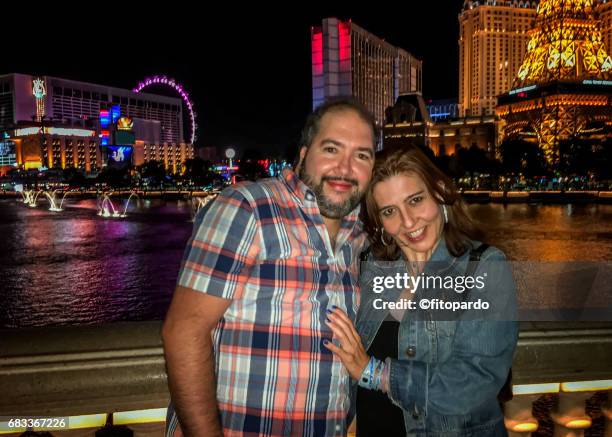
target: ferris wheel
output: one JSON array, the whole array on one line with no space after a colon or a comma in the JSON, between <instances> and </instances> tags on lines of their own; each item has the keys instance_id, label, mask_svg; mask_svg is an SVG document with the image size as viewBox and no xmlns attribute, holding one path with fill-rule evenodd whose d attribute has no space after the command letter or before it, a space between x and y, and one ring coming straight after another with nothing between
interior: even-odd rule
<instances>
[{"instance_id":1,"label":"ferris wheel","mask_svg":"<svg viewBox=\"0 0 612 437\"><path fill-rule=\"evenodd\" d=\"M189 95L184 89L182 85L171 78L164 75L160 76L155 76L147 77L136 86L133 90L136 94L144 89L151 86L160 85L168 86L178 93L186 105L190 120L190 144L194 144L196 137L196 131L197 127L196 120L196 115L193 108L193 102L190 100Z\"/></svg>"}]
</instances>

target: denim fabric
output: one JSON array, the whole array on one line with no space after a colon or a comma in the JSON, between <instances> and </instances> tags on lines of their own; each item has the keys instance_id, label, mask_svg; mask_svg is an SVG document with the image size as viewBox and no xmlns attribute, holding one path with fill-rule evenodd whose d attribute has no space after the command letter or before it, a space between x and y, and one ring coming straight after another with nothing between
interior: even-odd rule
<instances>
[{"instance_id":1,"label":"denim fabric","mask_svg":"<svg viewBox=\"0 0 612 437\"><path fill-rule=\"evenodd\" d=\"M398 340L398 359L390 359L390 400L403 409L406 429L409 436L507 436L503 423L503 415L496 395L505 382L512 360L518 337L518 324L514 318L507 317L502 321L480 320L476 318L441 321L420 317L406 310L400 325ZM389 275L389 269L381 269L370 254L367 262L361 264L361 302L357 317L357 329L367 351L383 320L387 317L388 311L374 309L373 301L383 295L372 291L373 277L380 275ZM477 291L483 296L490 294L505 298L512 303L515 299L515 287L510 268L503 253L491 246L482 255L474 276L486 274L485 288ZM465 275L469 259L469 251L460 257L453 257L448 251L442 238L424 270L426 275ZM385 291L384 300L396 301L401 290ZM396 272L403 273L402 263L398 263Z\"/></svg>"}]
</instances>

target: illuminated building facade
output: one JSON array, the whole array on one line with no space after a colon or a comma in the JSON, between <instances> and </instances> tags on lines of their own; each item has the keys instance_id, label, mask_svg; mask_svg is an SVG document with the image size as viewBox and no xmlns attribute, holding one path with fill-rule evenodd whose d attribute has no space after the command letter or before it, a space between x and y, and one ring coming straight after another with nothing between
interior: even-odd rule
<instances>
[{"instance_id":1,"label":"illuminated building facade","mask_svg":"<svg viewBox=\"0 0 612 437\"><path fill-rule=\"evenodd\" d=\"M166 170L172 173L183 173L182 164L188 159L194 159L194 149L192 145L183 143L179 144L147 144L141 141L136 141L134 148L134 165L141 165L150 161L159 161L163 163Z\"/></svg>"},{"instance_id":2,"label":"illuminated building facade","mask_svg":"<svg viewBox=\"0 0 612 437\"><path fill-rule=\"evenodd\" d=\"M38 77L21 74L0 75L0 130L9 136L15 144L17 165L23 168L62 168L73 167L95 173L107 164L101 148L104 134L100 124L101 111L114 107L119 108L121 115L133 120L131 128L135 137L133 164L140 165L155 156L162 160L169 171L180 171L180 163L185 159L193 157L193 144L184 144L182 105L181 98L171 97L46 76ZM147 152L152 149L169 152L151 154ZM177 150L181 161L177 164Z\"/></svg>"},{"instance_id":3,"label":"illuminated building facade","mask_svg":"<svg viewBox=\"0 0 612 437\"><path fill-rule=\"evenodd\" d=\"M313 110L328 99L338 97L353 97L362 103L372 112L381 127L384 123L386 108L392 106L400 94L411 92L421 93L422 89L422 62L403 49L396 47L349 21L342 21L335 18L327 18L322 20L322 26L311 28L312 66L312 90Z\"/></svg>"},{"instance_id":4,"label":"illuminated building facade","mask_svg":"<svg viewBox=\"0 0 612 437\"><path fill-rule=\"evenodd\" d=\"M436 122L429 130L428 134L429 146L436 156L453 155L461 148L468 149L472 147L476 147L487 152L490 157L496 157L497 151L496 145L497 135L497 128L494 116L482 116L478 117L465 117L457 119L452 119Z\"/></svg>"},{"instance_id":5,"label":"illuminated building facade","mask_svg":"<svg viewBox=\"0 0 612 437\"><path fill-rule=\"evenodd\" d=\"M453 155L461 148L469 148L474 146L486 151L491 157L495 157L497 138L498 134L494 116L452 118L436 121L431 117L421 96L416 94L408 94L400 96L393 107L388 108L386 122L383 130L384 140L384 147L395 146L421 145L430 148L435 156L448 156Z\"/></svg>"},{"instance_id":6,"label":"illuminated building facade","mask_svg":"<svg viewBox=\"0 0 612 437\"><path fill-rule=\"evenodd\" d=\"M17 166L16 151L16 143L7 136L3 135L0 138L0 176L4 176L7 172Z\"/></svg>"},{"instance_id":7,"label":"illuminated building facade","mask_svg":"<svg viewBox=\"0 0 612 437\"><path fill-rule=\"evenodd\" d=\"M414 93L400 95L393 106L386 109L386 118L383 130L383 147L411 145L429 146L428 135L429 129L433 124L429 115L422 96Z\"/></svg>"},{"instance_id":8,"label":"illuminated building facade","mask_svg":"<svg viewBox=\"0 0 612 437\"><path fill-rule=\"evenodd\" d=\"M510 90L515 76L524 58L529 37L527 33L532 26L536 15L536 1L510 0L466 0L459 16L459 117L494 115L497 102L497 96Z\"/></svg>"},{"instance_id":9,"label":"illuminated building facade","mask_svg":"<svg viewBox=\"0 0 612 437\"><path fill-rule=\"evenodd\" d=\"M502 127L506 138L515 137L538 142L549 166L554 169L559 161L559 141L575 138L603 137L611 132L612 122L612 61L603 42L599 22L595 17L593 0L542 0L539 4L534 28L529 31L529 41L526 55L514 81L513 89L500 97L496 112L503 121Z\"/></svg>"},{"instance_id":10,"label":"illuminated building facade","mask_svg":"<svg viewBox=\"0 0 612 437\"><path fill-rule=\"evenodd\" d=\"M11 140L16 144L16 164L26 169L45 168L78 168L90 173L99 171L102 167L102 157L98 144L97 131L92 129L39 126L17 128L11 131Z\"/></svg>"},{"instance_id":11,"label":"illuminated building facade","mask_svg":"<svg viewBox=\"0 0 612 437\"><path fill-rule=\"evenodd\" d=\"M600 28L602 35L602 40L605 46L608 50L608 52L612 51L612 0L597 0L595 7L595 17L599 20L600 24Z\"/></svg>"},{"instance_id":12,"label":"illuminated building facade","mask_svg":"<svg viewBox=\"0 0 612 437\"><path fill-rule=\"evenodd\" d=\"M450 119L459 117L459 107L458 103L456 99L441 99L439 100L428 100L426 105L430 118L434 121L438 121Z\"/></svg>"}]
</instances>

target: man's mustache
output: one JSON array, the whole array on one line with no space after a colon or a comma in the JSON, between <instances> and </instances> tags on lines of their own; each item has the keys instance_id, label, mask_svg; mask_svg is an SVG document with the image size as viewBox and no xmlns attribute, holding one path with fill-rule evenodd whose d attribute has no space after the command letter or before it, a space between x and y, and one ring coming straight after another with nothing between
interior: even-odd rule
<instances>
[{"instance_id":1,"label":"man's mustache","mask_svg":"<svg viewBox=\"0 0 612 437\"><path fill-rule=\"evenodd\" d=\"M358 186L358 181L354 179L349 179L341 177L325 176L321 178L322 183L324 181L336 181L348 183L354 186Z\"/></svg>"}]
</instances>

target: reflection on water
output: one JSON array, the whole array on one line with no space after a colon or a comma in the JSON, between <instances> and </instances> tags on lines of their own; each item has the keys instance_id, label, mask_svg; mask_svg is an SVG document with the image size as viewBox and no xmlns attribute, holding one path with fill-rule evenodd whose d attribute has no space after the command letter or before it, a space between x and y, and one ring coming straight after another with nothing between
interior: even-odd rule
<instances>
[{"instance_id":1,"label":"reflection on water","mask_svg":"<svg viewBox=\"0 0 612 437\"><path fill-rule=\"evenodd\" d=\"M105 219L96 215L97 207L95 200L84 200L70 203L62 213L52 213L42 208L28 208L14 201L2 200L0 204L0 229L3 246L0 256L0 276L3 282L0 300L0 326L28 326L46 324L100 323L105 321L157 319L163 318L173 290L184 248L190 234L189 210L172 202L144 200L130 206L130 212L125 219Z\"/></svg>"},{"instance_id":2,"label":"reflection on water","mask_svg":"<svg viewBox=\"0 0 612 437\"><path fill-rule=\"evenodd\" d=\"M489 241L504 251L510 259L522 261L526 260L541 261L612 261L612 205L579 205L501 204L478 204L469 206L474 217L480 221L488 231Z\"/></svg>"},{"instance_id":3,"label":"reflection on water","mask_svg":"<svg viewBox=\"0 0 612 437\"><path fill-rule=\"evenodd\" d=\"M30 208L13 200L0 200L0 231L2 246L0 253L0 277L2 281L0 300L0 325L9 327L66 324L93 324L111 321L162 319L170 301L185 245L191 233L191 202L133 199L127 217L122 219L105 219L96 215L97 205L95 200L70 201L61 213L53 213L44 208ZM503 249L511 260L557 260L593 261L612 260L612 205L538 205L518 204L508 205L470 205L470 210L490 231L489 242Z\"/></svg>"}]
</instances>

